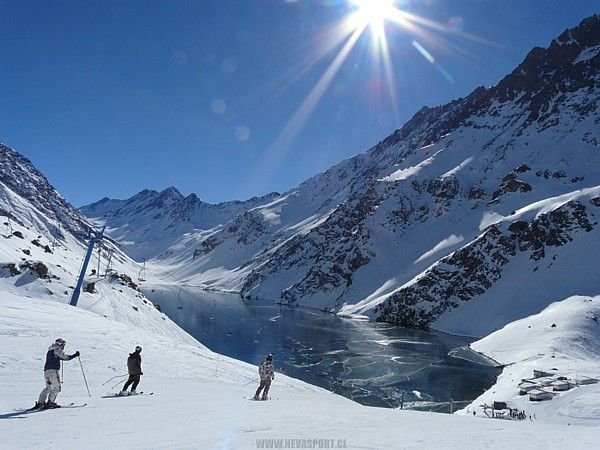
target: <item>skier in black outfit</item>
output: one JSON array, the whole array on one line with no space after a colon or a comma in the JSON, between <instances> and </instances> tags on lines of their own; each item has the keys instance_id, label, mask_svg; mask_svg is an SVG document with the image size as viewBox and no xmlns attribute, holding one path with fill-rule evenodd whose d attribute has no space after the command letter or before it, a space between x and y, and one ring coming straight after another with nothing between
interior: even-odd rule
<instances>
[{"instance_id":1,"label":"skier in black outfit","mask_svg":"<svg viewBox=\"0 0 600 450\"><path fill-rule=\"evenodd\" d=\"M136 394L136 389L140 381L140 376L144 374L141 369L141 354L140 356L142 350L141 346L136 346L135 351L128 356L127 362L129 377L122 390L119 395L127 395L127 389L131 384L131 389L130 394Z\"/></svg>"},{"instance_id":2,"label":"skier in black outfit","mask_svg":"<svg viewBox=\"0 0 600 450\"><path fill-rule=\"evenodd\" d=\"M60 406L55 403L56 398L61 389L61 384L59 374L61 364L61 360L66 361L76 358L81 354L77 351L71 355L65 354L64 350L66 342L63 338L58 338L49 348L46 354L46 358L44 368L44 376L46 385L40 394L38 400L33 409L44 409L59 408ZM48 400L46 403L46 397Z\"/></svg>"}]
</instances>

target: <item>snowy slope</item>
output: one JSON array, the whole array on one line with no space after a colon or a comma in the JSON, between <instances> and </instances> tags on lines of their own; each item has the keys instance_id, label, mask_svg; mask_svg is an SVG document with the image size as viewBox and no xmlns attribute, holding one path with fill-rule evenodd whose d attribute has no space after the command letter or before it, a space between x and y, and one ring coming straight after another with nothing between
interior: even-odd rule
<instances>
[{"instance_id":1,"label":"snowy slope","mask_svg":"<svg viewBox=\"0 0 600 450\"><path fill-rule=\"evenodd\" d=\"M535 414L538 420L542 420L552 423L575 423L597 427L600 416L600 383L576 387L566 392L554 392L555 396L552 400L539 403L530 402L527 395L519 396L517 385L522 379L531 378L534 370L540 370L578 382L590 378L600 379L600 297L575 296L559 302L553 303L538 314L515 322L471 345L472 348L489 356L506 366L494 387L475 400L469 409L484 403L491 405L494 400L508 401L513 408L525 409L531 414Z\"/></svg>"},{"instance_id":2,"label":"snowy slope","mask_svg":"<svg viewBox=\"0 0 600 450\"><path fill-rule=\"evenodd\" d=\"M484 335L511 321L539 311L553 300L548 293L596 295L600 289L599 278L581 276L568 268L598 264L600 167L600 16L593 16L551 42L547 49L534 48L520 65L493 88L478 88L467 97L439 107L422 109L404 126L366 152L313 177L291 191L241 205L241 210L227 217L209 213L193 227L169 215L174 231L163 240L155 233L143 234L152 227L165 228L161 218L148 218L149 211L123 210L124 203L135 205L137 196L127 201L104 201L105 206L84 207L86 214L108 224L112 236L135 249L155 248L149 271L175 282L239 293L246 298L264 298L283 303L320 308L410 326L439 328L450 332Z\"/></svg>"},{"instance_id":3,"label":"snowy slope","mask_svg":"<svg viewBox=\"0 0 600 450\"><path fill-rule=\"evenodd\" d=\"M112 290L102 288L99 301L112 310L117 321L86 309L90 304L77 308L44 299L4 292L0 302L0 344L4 350L0 373L0 384L3 394L0 398L0 430L3 448L177 448L236 449L257 448L257 439L325 439L344 440L347 448L377 449L398 448L507 448L561 448L568 444L577 448L594 448L600 436L600 427L587 428L559 423L546 423L542 420L518 422L364 407L320 389L276 374L270 402L257 402L246 400L256 387L256 368L212 353L159 315L140 310L144 325L127 321L128 309ZM88 403L85 408L47 411L29 414L18 413L13 409L31 406L43 386L42 367L46 348L58 335L66 338L68 352L79 350L92 397L88 397L78 360L65 363L63 389L58 398L62 402ZM153 396L109 399L101 398L110 388L101 385L110 378L124 373L127 354L137 344L142 345L143 375L139 390L155 392ZM571 405L570 414L586 415L590 410ZM591 416L591 423L597 424L597 417Z\"/></svg>"}]
</instances>

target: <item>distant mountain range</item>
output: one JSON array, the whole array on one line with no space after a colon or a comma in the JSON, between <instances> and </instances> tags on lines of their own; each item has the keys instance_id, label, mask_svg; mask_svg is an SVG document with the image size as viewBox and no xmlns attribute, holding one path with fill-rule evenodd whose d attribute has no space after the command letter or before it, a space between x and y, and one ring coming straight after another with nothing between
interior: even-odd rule
<instances>
[{"instance_id":1,"label":"distant mountain range","mask_svg":"<svg viewBox=\"0 0 600 450\"><path fill-rule=\"evenodd\" d=\"M286 193L215 205L203 202L194 194L184 198L174 187L161 192L145 190L127 200L104 199L80 209L92 222L106 224L108 233L134 260L146 260L179 283L239 293L246 299L260 298L414 327L432 327L458 333L483 335L515 319L537 313L550 302L574 295L600 294L600 276L596 273L600 258L600 16L595 15L557 37L547 49L534 48L519 66L492 88L477 87L469 96L435 108L424 107L400 129L368 150L310 179ZM14 152L2 146L1 188L12 190L77 233L84 219L57 195L48 196L46 180ZM18 160L24 173L11 169Z\"/></svg>"},{"instance_id":2,"label":"distant mountain range","mask_svg":"<svg viewBox=\"0 0 600 450\"><path fill-rule=\"evenodd\" d=\"M161 192L144 190L127 200L115 200L106 198L80 209L84 214L108 225L111 229L111 236L121 242L133 257L139 260L150 259L167 250L179 240L184 234L197 232L201 230L209 230L231 221L244 212L277 197L277 193L244 201L234 201L213 205L202 201L194 194L185 197L173 186Z\"/></svg>"}]
</instances>

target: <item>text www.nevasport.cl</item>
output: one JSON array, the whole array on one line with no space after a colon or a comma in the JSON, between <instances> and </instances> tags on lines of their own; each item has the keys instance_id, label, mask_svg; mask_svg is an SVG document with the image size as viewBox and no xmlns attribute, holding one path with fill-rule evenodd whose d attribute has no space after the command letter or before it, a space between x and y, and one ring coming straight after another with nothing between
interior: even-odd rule
<instances>
[{"instance_id":1,"label":"text www.nevasport.cl","mask_svg":"<svg viewBox=\"0 0 600 450\"><path fill-rule=\"evenodd\" d=\"M291 449L289 448L298 449L342 449L347 448L346 439L289 439L263 438L261 439L256 439L256 447L260 449Z\"/></svg>"}]
</instances>

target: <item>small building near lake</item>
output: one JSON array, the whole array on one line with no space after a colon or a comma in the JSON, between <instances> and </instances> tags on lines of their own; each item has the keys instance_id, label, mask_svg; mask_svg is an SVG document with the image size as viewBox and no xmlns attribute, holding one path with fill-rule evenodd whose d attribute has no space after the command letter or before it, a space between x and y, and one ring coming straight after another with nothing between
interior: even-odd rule
<instances>
[{"instance_id":1,"label":"small building near lake","mask_svg":"<svg viewBox=\"0 0 600 450\"><path fill-rule=\"evenodd\" d=\"M546 391L542 389L534 389L529 391L529 400L532 401L537 401L550 400L553 398L553 394L550 392Z\"/></svg>"},{"instance_id":2,"label":"small building near lake","mask_svg":"<svg viewBox=\"0 0 600 450\"><path fill-rule=\"evenodd\" d=\"M519 395L525 395L530 391L534 389L539 389L541 386L528 380L524 380L518 385L519 389Z\"/></svg>"},{"instance_id":3,"label":"small building near lake","mask_svg":"<svg viewBox=\"0 0 600 450\"><path fill-rule=\"evenodd\" d=\"M566 391L574 387L574 384L570 383L566 380L555 380L551 385L553 391Z\"/></svg>"}]
</instances>

